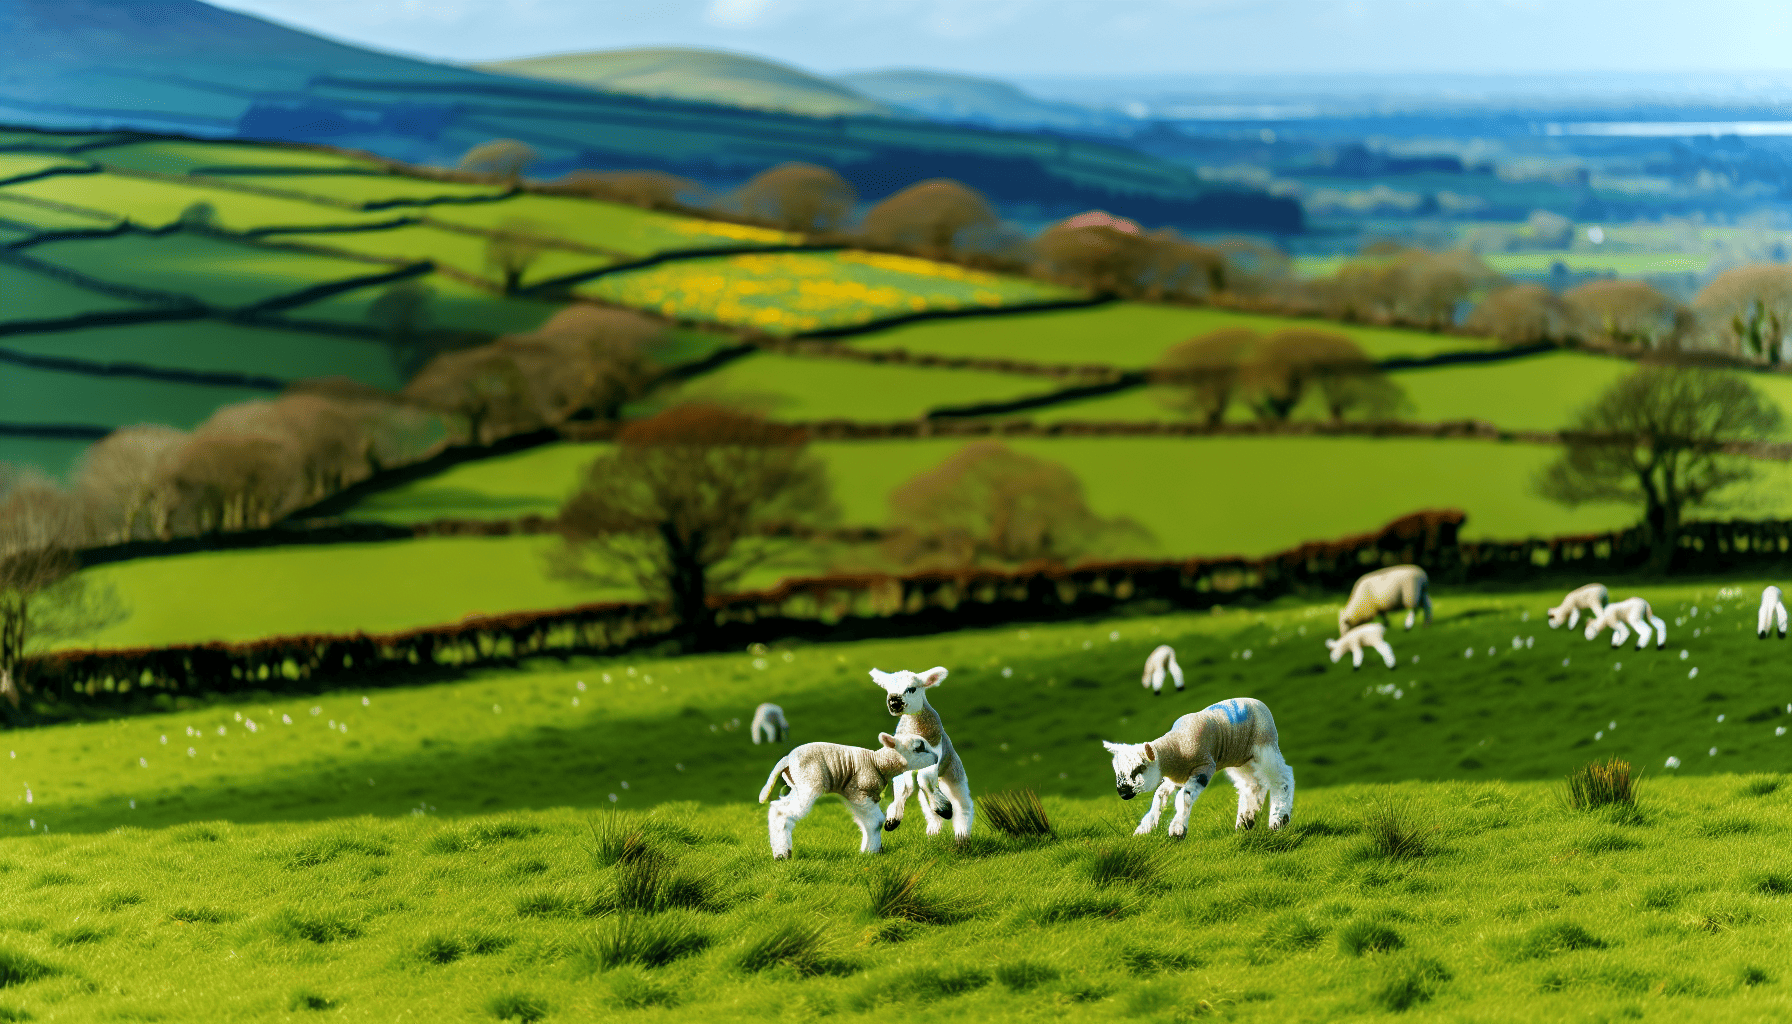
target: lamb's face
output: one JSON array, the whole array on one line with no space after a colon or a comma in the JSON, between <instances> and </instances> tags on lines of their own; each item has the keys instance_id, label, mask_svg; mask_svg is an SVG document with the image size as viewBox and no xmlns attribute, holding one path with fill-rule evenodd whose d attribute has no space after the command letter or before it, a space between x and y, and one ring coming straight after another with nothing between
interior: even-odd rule
<instances>
[{"instance_id":1,"label":"lamb's face","mask_svg":"<svg viewBox=\"0 0 1792 1024\"><path fill-rule=\"evenodd\" d=\"M1138 744L1117 744L1104 741L1104 746L1111 754L1118 795L1123 799L1129 800L1138 794L1155 792L1162 781L1161 769L1156 762L1155 752L1148 743Z\"/></svg>"},{"instance_id":2,"label":"lamb's face","mask_svg":"<svg viewBox=\"0 0 1792 1024\"><path fill-rule=\"evenodd\" d=\"M936 667L919 674L906 670L888 673L875 669L869 671L874 684L885 690L887 708L892 716L917 713L927 705L926 690L937 685L947 677L949 671L943 667Z\"/></svg>"},{"instance_id":3,"label":"lamb's face","mask_svg":"<svg viewBox=\"0 0 1792 1024\"><path fill-rule=\"evenodd\" d=\"M920 737L914 736L899 738L880 732L879 738L881 745L895 750L902 755L909 771L918 771L938 764L938 748Z\"/></svg>"},{"instance_id":4,"label":"lamb's face","mask_svg":"<svg viewBox=\"0 0 1792 1024\"><path fill-rule=\"evenodd\" d=\"M1324 642L1330 653L1330 659L1333 663L1337 663L1340 659L1344 650L1344 646L1342 640L1327 639Z\"/></svg>"},{"instance_id":5,"label":"lamb's face","mask_svg":"<svg viewBox=\"0 0 1792 1024\"><path fill-rule=\"evenodd\" d=\"M1554 629L1559 628L1567 619L1570 613L1568 608L1565 605L1549 609L1547 613L1549 628Z\"/></svg>"},{"instance_id":6,"label":"lamb's face","mask_svg":"<svg viewBox=\"0 0 1792 1024\"><path fill-rule=\"evenodd\" d=\"M1609 613L1590 617L1587 625L1584 630L1584 635L1587 640L1593 640L1598 634L1603 627L1603 623L1610 617Z\"/></svg>"}]
</instances>

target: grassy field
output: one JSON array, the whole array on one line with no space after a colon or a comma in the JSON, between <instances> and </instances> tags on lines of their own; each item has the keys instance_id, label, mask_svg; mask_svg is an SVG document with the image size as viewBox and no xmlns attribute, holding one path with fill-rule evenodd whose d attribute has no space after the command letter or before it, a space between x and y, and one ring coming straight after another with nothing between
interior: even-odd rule
<instances>
[{"instance_id":1,"label":"grassy field","mask_svg":"<svg viewBox=\"0 0 1792 1024\"><path fill-rule=\"evenodd\" d=\"M388 265L308 253L273 251L225 239L185 234L163 237L124 235L109 238L54 241L32 247L32 257L113 283L188 295L213 306L233 308L300 291L322 283L378 274L392 268Z\"/></svg>"},{"instance_id":2,"label":"grassy field","mask_svg":"<svg viewBox=\"0 0 1792 1024\"><path fill-rule=\"evenodd\" d=\"M102 229L112 226L119 219L99 211L81 212L65 207L54 207L27 202L0 192L0 220L29 230L30 235L52 230L71 230Z\"/></svg>"},{"instance_id":3,"label":"grassy field","mask_svg":"<svg viewBox=\"0 0 1792 1024\"><path fill-rule=\"evenodd\" d=\"M66 156L30 153L8 153L0 152L0 182L59 168L78 168L90 166L87 161Z\"/></svg>"},{"instance_id":4,"label":"grassy field","mask_svg":"<svg viewBox=\"0 0 1792 1024\"><path fill-rule=\"evenodd\" d=\"M308 174L286 175L255 174L250 176L222 177L226 181L260 188L275 189L308 195L335 202L380 203L402 200L418 202L447 198L497 197L507 190L504 186L423 179L389 174L350 175L346 174ZM418 211L397 210L401 213Z\"/></svg>"},{"instance_id":5,"label":"grassy field","mask_svg":"<svg viewBox=\"0 0 1792 1024\"><path fill-rule=\"evenodd\" d=\"M270 145L170 140L153 140L100 147L84 152L89 159L135 171L168 174L188 174L200 169L223 168L290 168L318 171L362 170L373 172L381 168L379 163L347 155Z\"/></svg>"},{"instance_id":6,"label":"grassy field","mask_svg":"<svg viewBox=\"0 0 1792 1024\"><path fill-rule=\"evenodd\" d=\"M440 273L432 273L412 280L431 290L426 317L431 325L499 334L534 330L560 309L562 304L526 297L501 297L487 290ZM345 292L287 310L284 315L290 319L323 321L363 326L371 324L370 311L373 304L390 285L381 284Z\"/></svg>"},{"instance_id":7,"label":"grassy field","mask_svg":"<svg viewBox=\"0 0 1792 1024\"><path fill-rule=\"evenodd\" d=\"M1321 329L1347 334L1374 357L1417 356L1489 347L1486 341L1462 337L1231 312L1216 309L1130 303L1116 303L1087 309L1015 314L985 319L960 319L911 324L852 337L850 344L869 349L896 349L955 357L1012 359L1051 364L1090 364L1137 368L1149 366L1171 345L1218 329L1241 327L1267 333L1286 328Z\"/></svg>"},{"instance_id":8,"label":"grassy field","mask_svg":"<svg viewBox=\"0 0 1792 1024\"><path fill-rule=\"evenodd\" d=\"M78 316L85 313L145 308L145 303L78 286L23 267L0 263L0 289L7 297L0 309L0 323L61 319Z\"/></svg>"},{"instance_id":9,"label":"grassy field","mask_svg":"<svg viewBox=\"0 0 1792 1024\"><path fill-rule=\"evenodd\" d=\"M141 423L164 423L185 429L204 421L219 405L273 397L268 390L204 385L127 377L109 377L7 365L0 372L0 407L7 422L26 423L76 424L115 427Z\"/></svg>"},{"instance_id":10,"label":"grassy field","mask_svg":"<svg viewBox=\"0 0 1792 1024\"><path fill-rule=\"evenodd\" d=\"M831 359L759 354L743 358L672 390L655 394L646 404L656 406L683 400L720 400L758 410L775 419L796 422L835 419L875 422L918 419L934 408L1004 401L1047 393L1065 386L1067 382L1047 377L894 365L877 365Z\"/></svg>"},{"instance_id":11,"label":"grassy field","mask_svg":"<svg viewBox=\"0 0 1792 1024\"><path fill-rule=\"evenodd\" d=\"M369 256L416 261L428 259L445 266L494 282L502 281L502 275L487 264L489 240L483 236L459 233L425 225L412 225L359 232L331 233L327 235L292 234L263 236L272 242L289 242ZM527 266L523 279L526 284L554 277L602 267L614 262L612 258L590 253L545 249Z\"/></svg>"},{"instance_id":12,"label":"grassy field","mask_svg":"<svg viewBox=\"0 0 1792 1024\"><path fill-rule=\"evenodd\" d=\"M438 686L193 703L163 714L23 731L7 739L16 797L0 809L2 950L11 976L0 1003L19 1018L302 1019L321 1009L340 1019L783 1019L796 1016L956 1019L1328 1020L1350 1018L1767 1020L1785 1016L1792 759L1774 648L1753 640L1750 602L1705 586L1643 589L1673 624L1668 651L1621 652L1541 627L1552 593L1441 597L1435 626L1395 637L1401 671L1351 675L1321 658L1335 605L1050 625L669 660L628 658L481 676ZM919 816L886 837L887 856L861 859L847 814L828 802L798 826L794 861L771 862L755 795L779 750L750 745L743 723L758 700L781 702L800 741L869 742L892 722L864 671L941 664L954 671L935 696L985 809L966 847L922 835ZM1127 836L1143 807L1117 799L1100 739L1149 739L1183 713L1238 694L1268 702L1299 785L1288 830L1233 834L1231 793L1221 785L1195 805L1187 840ZM1639 808L1574 812L1550 777L1613 754L1644 768ZM987 796L1017 786L1041 792L1056 834L1015 840L989 829ZM1150 698L1134 682L1146 650L1173 642L1190 672L1190 692ZM615 841L637 828L651 852L616 867ZM1015 701L1017 685L1050 698Z\"/></svg>"},{"instance_id":13,"label":"grassy field","mask_svg":"<svg viewBox=\"0 0 1792 1024\"><path fill-rule=\"evenodd\" d=\"M731 246L786 245L801 242L800 236L764 228L676 216L613 203L543 195L522 195L497 203L434 207L430 212L431 219L485 229L503 227L507 222L521 221L541 226L549 235L641 256L662 252Z\"/></svg>"},{"instance_id":14,"label":"grassy field","mask_svg":"<svg viewBox=\"0 0 1792 1024\"><path fill-rule=\"evenodd\" d=\"M183 183L108 174L61 175L7 186L8 193L102 211L143 226L157 228L175 222L188 207L204 201L216 209L216 223L225 229L239 231L258 228L366 223L392 217L388 211L362 212L296 200Z\"/></svg>"},{"instance_id":15,"label":"grassy field","mask_svg":"<svg viewBox=\"0 0 1792 1024\"><path fill-rule=\"evenodd\" d=\"M388 348L379 342L304 332L259 328L215 321L188 321L97 328L59 332L7 336L3 345L16 351L110 363L134 363L163 367L172 359L180 369L235 372L289 379L342 375L381 388L395 389L402 386Z\"/></svg>"},{"instance_id":16,"label":"grassy field","mask_svg":"<svg viewBox=\"0 0 1792 1024\"><path fill-rule=\"evenodd\" d=\"M659 313L671 319L691 319L784 334L857 324L884 317L936 309L987 308L1076 297L1069 289L1027 279L1000 276L908 257L849 251L829 253L756 254L685 260L608 275L576 289L583 295Z\"/></svg>"}]
</instances>

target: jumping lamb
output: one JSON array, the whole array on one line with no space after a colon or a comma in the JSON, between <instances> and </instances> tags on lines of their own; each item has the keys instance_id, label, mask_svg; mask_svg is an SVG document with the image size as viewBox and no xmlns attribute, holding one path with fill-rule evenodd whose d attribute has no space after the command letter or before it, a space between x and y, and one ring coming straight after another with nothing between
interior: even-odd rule
<instances>
[{"instance_id":1,"label":"jumping lamb","mask_svg":"<svg viewBox=\"0 0 1792 1024\"><path fill-rule=\"evenodd\" d=\"M1160 645L1150 653L1145 664L1142 679L1142 686L1152 690L1154 695L1160 695L1165 680L1166 670L1173 679L1176 692L1181 692L1184 688L1184 676L1176 660L1173 649L1167 645Z\"/></svg>"},{"instance_id":2,"label":"jumping lamb","mask_svg":"<svg viewBox=\"0 0 1792 1024\"><path fill-rule=\"evenodd\" d=\"M939 750L938 764L912 775L904 775L895 780L884 829L892 831L901 825L909 792L918 790L918 800L927 824L927 835L937 835L944 820L952 820L954 838L962 842L971 832L974 808L966 773L936 710L929 704L926 691L942 683L949 673L945 667L936 667L919 674L905 670L887 674L874 668L869 672L874 683L885 690L889 714L901 717L896 729L897 737L920 737Z\"/></svg>"},{"instance_id":3,"label":"jumping lamb","mask_svg":"<svg viewBox=\"0 0 1792 1024\"><path fill-rule=\"evenodd\" d=\"M781 743L789 733L789 724L780 706L770 703L762 703L756 708L751 727L752 741L757 746L763 741L772 744Z\"/></svg>"},{"instance_id":4,"label":"jumping lamb","mask_svg":"<svg viewBox=\"0 0 1792 1024\"><path fill-rule=\"evenodd\" d=\"M1341 637L1354 627L1379 617L1386 625L1388 612L1403 608L1407 610L1405 629L1413 629L1416 611L1423 609L1427 626L1432 622L1432 607L1429 592L1428 576L1422 568L1414 565L1397 565L1365 574L1354 585L1348 601L1339 613L1339 628Z\"/></svg>"},{"instance_id":5,"label":"jumping lamb","mask_svg":"<svg viewBox=\"0 0 1792 1024\"><path fill-rule=\"evenodd\" d=\"M877 803L886 785L897 775L938 765L938 750L919 737L900 738L880 732L880 748L873 750L826 742L813 742L797 746L776 763L758 799L765 804L782 778L792 791L769 805L768 830L774 860L791 857L795 823L806 816L820 797L833 793L843 799L862 832L861 853L881 852L881 832L884 816Z\"/></svg>"},{"instance_id":6,"label":"jumping lamb","mask_svg":"<svg viewBox=\"0 0 1792 1024\"><path fill-rule=\"evenodd\" d=\"M1368 647L1378 652L1389 669L1396 667L1396 659L1392 649L1385 639L1386 627L1379 623L1366 623L1352 629L1340 639L1326 639L1325 643L1331 652L1331 662L1338 663L1344 653L1348 652L1352 655L1353 671L1361 668L1364 658L1363 648Z\"/></svg>"},{"instance_id":7,"label":"jumping lamb","mask_svg":"<svg viewBox=\"0 0 1792 1024\"><path fill-rule=\"evenodd\" d=\"M1599 616L1610 599L1607 587L1599 583L1593 583L1578 588L1568 593L1560 605L1549 609L1547 613L1550 629L1559 628L1565 620L1569 629L1575 629L1582 611L1595 618Z\"/></svg>"},{"instance_id":8,"label":"jumping lamb","mask_svg":"<svg viewBox=\"0 0 1792 1024\"><path fill-rule=\"evenodd\" d=\"M1777 621L1777 633L1779 639L1786 639L1788 630L1788 613L1782 598L1781 588L1770 585L1764 589L1758 619L1758 639L1767 640L1771 626Z\"/></svg>"},{"instance_id":9,"label":"jumping lamb","mask_svg":"<svg viewBox=\"0 0 1792 1024\"><path fill-rule=\"evenodd\" d=\"M1192 805L1220 768L1226 770L1239 796L1236 829L1252 829L1267 795L1271 830L1283 827L1291 817L1295 779L1279 748L1277 730L1268 707L1253 698L1233 698L1178 718L1169 732L1154 740L1136 744L1103 743L1112 756L1117 792L1125 800L1151 791L1151 806L1133 834L1146 836L1156 828L1166 800L1175 793L1175 812L1167 833L1174 838L1184 838Z\"/></svg>"},{"instance_id":10,"label":"jumping lamb","mask_svg":"<svg viewBox=\"0 0 1792 1024\"><path fill-rule=\"evenodd\" d=\"M1638 635L1637 650L1648 647L1652 625L1655 631L1658 649L1665 647L1665 622L1654 614L1648 602L1639 596L1607 605L1599 615L1590 619L1584 636L1591 641L1604 629L1613 628L1612 647L1621 647L1634 627Z\"/></svg>"}]
</instances>

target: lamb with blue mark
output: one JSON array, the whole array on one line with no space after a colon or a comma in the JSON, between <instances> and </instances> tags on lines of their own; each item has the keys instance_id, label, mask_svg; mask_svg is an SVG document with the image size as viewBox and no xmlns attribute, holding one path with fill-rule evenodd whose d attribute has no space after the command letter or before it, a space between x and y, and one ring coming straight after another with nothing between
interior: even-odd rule
<instances>
[{"instance_id":1,"label":"lamb with blue mark","mask_svg":"<svg viewBox=\"0 0 1792 1024\"><path fill-rule=\"evenodd\" d=\"M1103 743L1111 755L1118 795L1124 800L1151 791L1151 805L1133 834L1145 836L1156 829L1166 802L1174 794L1175 812L1167 831L1172 838L1184 838L1193 804L1218 770L1225 770L1238 793L1237 829L1252 829L1267 797L1270 829L1286 826L1292 812L1294 775L1281 753L1275 723L1267 706L1253 698L1231 698L1177 719L1170 731L1156 739L1138 744Z\"/></svg>"}]
</instances>

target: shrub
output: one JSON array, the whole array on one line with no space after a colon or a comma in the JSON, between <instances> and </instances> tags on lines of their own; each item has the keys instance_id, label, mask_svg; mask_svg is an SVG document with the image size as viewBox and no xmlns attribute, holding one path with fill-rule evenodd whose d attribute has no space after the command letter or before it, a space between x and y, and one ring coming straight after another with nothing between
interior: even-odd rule
<instances>
[{"instance_id":1,"label":"shrub","mask_svg":"<svg viewBox=\"0 0 1792 1024\"><path fill-rule=\"evenodd\" d=\"M510 990L506 990L494 994L485 1004L487 1014L499 1020L514 1020L529 1024L542 1019L547 1015L549 1008L544 1000L531 994Z\"/></svg>"},{"instance_id":2,"label":"shrub","mask_svg":"<svg viewBox=\"0 0 1792 1024\"><path fill-rule=\"evenodd\" d=\"M652 920L637 916L618 916L597 932L590 945L591 956L606 969L634 963L648 968L661 967L683 957L700 952L711 944L711 939L688 924L668 919Z\"/></svg>"},{"instance_id":3,"label":"shrub","mask_svg":"<svg viewBox=\"0 0 1792 1024\"><path fill-rule=\"evenodd\" d=\"M268 930L277 937L290 941L301 940L322 944L355 939L363 933L359 924L343 916L327 913L306 913L287 907L276 913L268 922Z\"/></svg>"},{"instance_id":4,"label":"shrub","mask_svg":"<svg viewBox=\"0 0 1792 1024\"><path fill-rule=\"evenodd\" d=\"M1032 788L991 794L983 798L979 807L985 820L995 829L1009 836L1023 837L1051 836L1054 831L1038 794Z\"/></svg>"},{"instance_id":5,"label":"shrub","mask_svg":"<svg viewBox=\"0 0 1792 1024\"><path fill-rule=\"evenodd\" d=\"M1056 980L1059 976L1060 972L1050 966L1029 961L1016 961L999 965L995 972L995 979L1011 991L1024 992L1043 984Z\"/></svg>"},{"instance_id":6,"label":"shrub","mask_svg":"<svg viewBox=\"0 0 1792 1024\"><path fill-rule=\"evenodd\" d=\"M1576 924L1569 922L1559 922L1538 926L1520 938L1516 951L1521 959L1540 959L1566 952L1585 949L1603 949L1607 944Z\"/></svg>"},{"instance_id":7,"label":"shrub","mask_svg":"<svg viewBox=\"0 0 1792 1024\"><path fill-rule=\"evenodd\" d=\"M867 881L872 913L878 917L900 919L927 924L949 924L970 916L973 910L969 901L956 893L944 895L922 885L927 869L907 870L888 868L869 877Z\"/></svg>"},{"instance_id":8,"label":"shrub","mask_svg":"<svg viewBox=\"0 0 1792 1024\"><path fill-rule=\"evenodd\" d=\"M0 988L26 983L62 974L61 969L20 952L0 947Z\"/></svg>"},{"instance_id":9,"label":"shrub","mask_svg":"<svg viewBox=\"0 0 1792 1024\"><path fill-rule=\"evenodd\" d=\"M1148 885L1156 881L1161 870L1163 858L1162 850L1136 841L1101 846L1096 850L1090 862L1090 877L1095 884L1103 887L1120 882Z\"/></svg>"},{"instance_id":10,"label":"shrub","mask_svg":"<svg viewBox=\"0 0 1792 1024\"><path fill-rule=\"evenodd\" d=\"M1388 860L1404 860L1422 858L1434 852L1432 841L1435 828L1424 828L1418 824L1414 813L1406 802L1385 795L1372 802L1363 817L1364 844L1360 851L1363 856Z\"/></svg>"},{"instance_id":11,"label":"shrub","mask_svg":"<svg viewBox=\"0 0 1792 1024\"><path fill-rule=\"evenodd\" d=\"M1340 952L1353 956L1361 956L1367 953L1390 952L1401 948L1406 944L1398 932L1384 923L1368 920L1358 920L1347 925L1338 932L1338 944Z\"/></svg>"},{"instance_id":12,"label":"shrub","mask_svg":"<svg viewBox=\"0 0 1792 1024\"><path fill-rule=\"evenodd\" d=\"M820 922L791 921L775 928L747 944L735 961L742 970L757 972L780 966L788 966L803 976L850 973L851 965L829 957L825 950L825 925Z\"/></svg>"},{"instance_id":13,"label":"shrub","mask_svg":"<svg viewBox=\"0 0 1792 1024\"><path fill-rule=\"evenodd\" d=\"M1390 1012L1401 1012L1433 998L1442 984L1451 978L1450 972L1440 963L1433 959L1419 957L1396 962L1387 969L1370 990L1370 998L1373 1003Z\"/></svg>"},{"instance_id":14,"label":"shrub","mask_svg":"<svg viewBox=\"0 0 1792 1024\"><path fill-rule=\"evenodd\" d=\"M1631 765L1627 762L1614 757L1604 762L1593 762L1568 774L1566 798L1570 807L1577 810L1589 810L1614 805L1635 805L1634 783Z\"/></svg>"}]
</instances>

